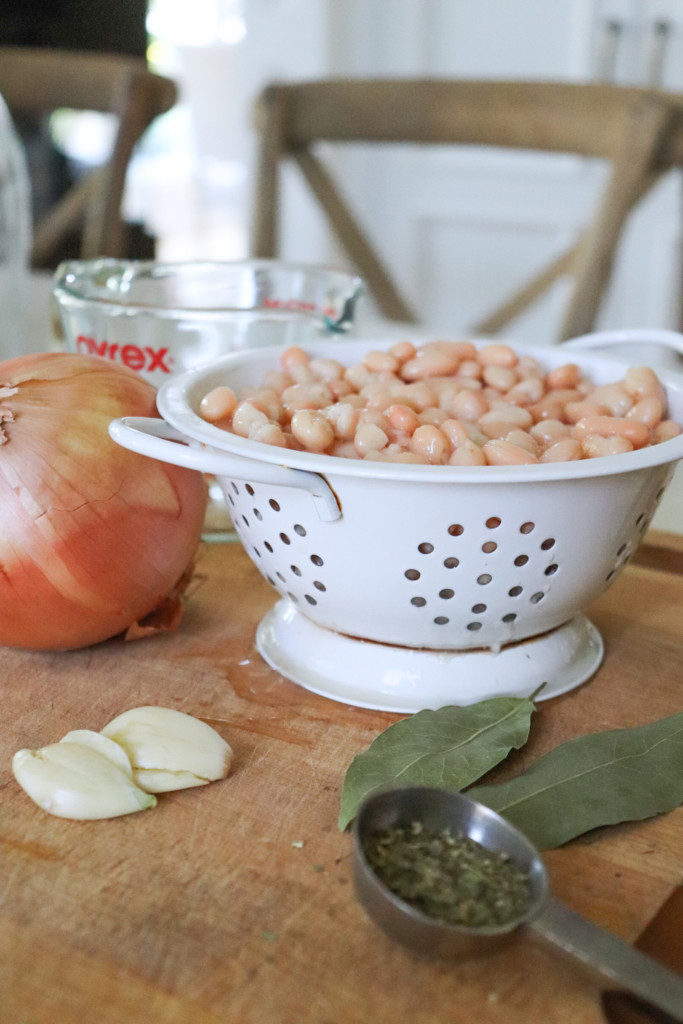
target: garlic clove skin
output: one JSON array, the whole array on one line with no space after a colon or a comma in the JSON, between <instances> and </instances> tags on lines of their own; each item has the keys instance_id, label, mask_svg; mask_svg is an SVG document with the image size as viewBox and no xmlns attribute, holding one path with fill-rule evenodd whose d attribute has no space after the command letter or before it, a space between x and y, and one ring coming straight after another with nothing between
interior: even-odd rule
<instances>
[{"instance_id":1,"label":"garlic clove skin","mask_svg":"<svg viewBox=\"0 0 683 1024\"><path fill-rule=\"evenodd\" d=\"M36 750L22 749L13 756L12 768L16 781L32 800L45 811L57 817L75 820L95 820L120 816L155 806L156 798L139 788L127 774L107 757L92 747L70 742L61 742Z\"/></svg>"},{"instance_id":2,"label":"garlic clove skin","mask_svg":"<svg viewBox=\"0 0 683 1024\"><path fill-rule=\"evenodd\" d=\"M133 780L133 770L127 754L119 744L96 731L82 729L80 730L73 730L66 734L59 742L64 743L74 743L89 747L106 757L129 776Z\"/></svg>"},{"instance_id":3,"label":"garlic clove skin","mask_svg":"<svg viewBox=\"0 0 683 1024\"><path fill-rule=\"evenodd\" d=\"M159 793L200 786L227 777L232 763L232 750L228 743L211 727L204 722L178 710L154 706L143 706L126 711L103 728L102 734L118 743L127 754L132 765L135 782L149 793Z\"/></svg>"}]
</instances>

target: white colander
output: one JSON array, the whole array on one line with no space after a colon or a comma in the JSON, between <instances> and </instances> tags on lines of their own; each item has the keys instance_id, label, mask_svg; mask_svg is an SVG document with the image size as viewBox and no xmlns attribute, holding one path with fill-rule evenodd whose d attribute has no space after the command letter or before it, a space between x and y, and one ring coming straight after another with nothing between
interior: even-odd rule
<instances>
[{"instance_id":1,"label":"white colander","mask_svg":"<svg viewBox=\"0 0 683 1024\"><path fill-rule=\"evenodd\" d=\"M152 457L217 475L245 551L282 598L260 624L256 643L263 657L284 675L313 690L347 703L398 711L470 702L503 693L527 694L544 682L546 698L573 688L593 674L603 656L602 638L581 613L612 583L635 552L683 452L683 436L640 451L584 461L513 467L458 467L376 463L285 450L236 437L204 421L197 412L202 396L220 383L236 388L261 383L267 371L278 367L281 348L238 353L172 379L159 390L158 404L163 420L125 418L112 423L111 434L122 445ZM573 351L571 343L555 349L514 347L537 358L546 369L574 360L598 385L622 378L627 365L583 350L591 341L582 338ZM347 341L306 346L310 353L354 364L369 350L390 346L394 341ZM670 415L683 423L683 375L658 372L668 394ZM674 335L674 347L683 352L683 340Z\"/></svg>"}]
</instances>

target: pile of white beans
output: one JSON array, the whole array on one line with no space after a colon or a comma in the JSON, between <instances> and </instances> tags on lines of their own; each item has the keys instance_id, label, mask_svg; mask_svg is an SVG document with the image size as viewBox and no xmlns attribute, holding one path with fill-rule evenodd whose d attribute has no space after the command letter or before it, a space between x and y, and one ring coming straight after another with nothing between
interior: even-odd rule
<instances>
[{"instance_id":1,"label":"pile of white beans","mask_svg":"<svg viewBox=\"0 0 683 1024\"><path fill-rule=\"evenodd\" d=\"M408 341L367 353L362 361L348 368L335 359L312 357L296 346L282 351L281 370L268 372L261 385L237 393L227 386L217 386L203 397L199 412L207 421L250 440L292 449L354 459L452 466L514 465L578 460L627 452L671 439L681 433L681 426L667 417L666 393L654 371L647 367L630 368L619 382L598 386L586 378L577 364L569 362L546 373L534 357L519 355L506 344L488 344L478 349L468 341L429 341L418 347Z\"/></svg>"}]
</instances>

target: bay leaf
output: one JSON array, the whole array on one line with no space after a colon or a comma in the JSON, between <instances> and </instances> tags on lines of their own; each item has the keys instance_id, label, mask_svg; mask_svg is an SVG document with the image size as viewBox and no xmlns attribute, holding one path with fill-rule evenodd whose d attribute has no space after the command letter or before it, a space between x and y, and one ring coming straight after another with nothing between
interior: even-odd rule
<instances>
[{"instance_id":1,"label":"bay leaf","mask_svg":"<svg viewBox=\"0 0 683 1024\"><path fill-rule=\"evenodd\" d=\"M523 774L507 782L474 787L466 794L500 813L518 827L540 849L555 848L592 829L622 822L639 820L672 810L683 802L683 711L646 725L586 735L560 745L538 760Z\"/></svg>"},{"instance_id":2,"label":"bay leaf","mask_svg":"<svg viewBox=\"0 0 683 1024\"><path fill-rule=\"evenodd\" d=\"M513 747L518 749L527 741L534 704L535 692L529 698L497 697L466 706L448 706L435 711L423 710L390 726L376 737L367 750L354 758L345 775L338 824L342 831L350 823L363 799L374 790L391 783L447 786L459 790L474 782L505 758Z\"/></svg>"}]
</instances>

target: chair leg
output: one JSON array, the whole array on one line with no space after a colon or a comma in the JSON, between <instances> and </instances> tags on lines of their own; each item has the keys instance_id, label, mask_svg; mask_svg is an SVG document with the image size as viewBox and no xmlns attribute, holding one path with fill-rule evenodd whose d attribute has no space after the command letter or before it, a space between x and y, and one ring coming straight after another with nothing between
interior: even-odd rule
<instances>
[{"instance_id":1,"label":"chair leg","mask_svg":"<svg viewBox=\"0 0 683 1024\"><path fill-rule=\"evenodd\" d=\"M282 156L283 128L285 112L284 105L279 93L274 89L266 89L259 99L255 113L259 139L259 147L254 204L251 214L252 219L250 251L255 258L275 258L279 251L279 213L280 199L279 162Z\"/></svg>"},{"instance_id":2,"label":"chair leg","mask_svg":"<svg viewBox=\"0 0 683 1024\"><path fill-rule=\"evenodd\" d=\"M329 173L319 160L307 149L301 148L292 154L330 224L353 264L364 279L369 290L376 300L383 316L396 322L417 323L418 319L401 295L386 268L360 227Z\"/></svg>"},{"instance_id":3,"label":"chair leg","mask_svg":"<svg viewBox=\"0 0 683 1024\"><path fill-rule=\"evenodd\" d=\"M668 107L654 99L648 99L634 107L626 121L619 150L613 163L611 177L591 230L585 239L577 258L575 287L560 332L560 341L586 333L593 329L603 294L611 273L621 232L631 210L645 190L645 184L651 180L658 152L673 117Z\"/></svg>"}]
</instances>

